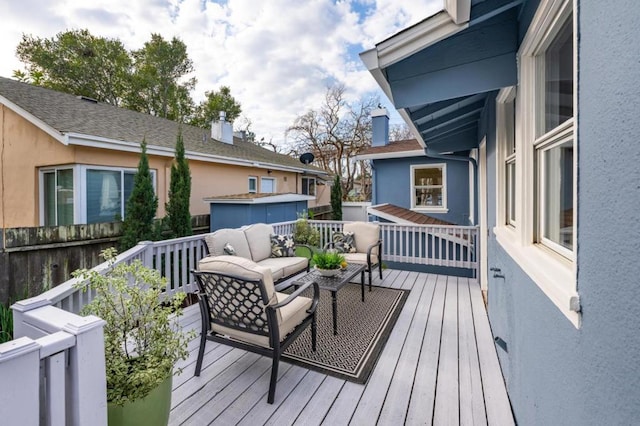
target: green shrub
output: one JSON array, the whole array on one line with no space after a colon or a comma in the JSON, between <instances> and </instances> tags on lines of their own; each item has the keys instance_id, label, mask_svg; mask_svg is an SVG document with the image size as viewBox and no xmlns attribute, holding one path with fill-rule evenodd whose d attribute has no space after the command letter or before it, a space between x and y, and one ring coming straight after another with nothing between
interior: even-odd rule
<instances>
[{"instance_id":1,"label":"green shrub","mask_svg":"<svg viewBox=\"0 0 640 426\"><path fill-rule=\"evenodd\" d=\"M11 309L9 307L10 304L5 305L0 302L0 344L7 342L13 339L13 318Z\"/></svg>"},{"instance_id":2,"label":"green shrub","mask_svg":"<svg viewBox=\"0 0 640 426\"><path fill-rule=\"evenodd\" d=\"M293 233L294 242L298 244L304 244L315 247L319 246L320 240L320 233L318 229L310 225L305 218L299 218L296 222L294 226L294 235Z\"/></svg>"},{"instance_id":3,"label":"green shrub","mask_svg":"<svg viewBox=\"0 0 640 426\"><path fill-rule=\"evenodd\" d=\"M171 375L176 361L186 359L188 355L187 344L194 333L184 333L172 318L182 315L181 306L186 293L178 293L170 298L163 298L163 293L166 286L166 279L160 276L159 272L145 267L138 259L129 264L125 262L115 264L116 249L107 249L101 254L110 264L108 272L103 275L93 270L77 270L72 275L88 281L88 288L95 290L96 296L83 310L82 314L93 314L105 320L104 332L107 387L107 400L112 403L121 405L144 397Z\"/></svg>"}]
</instances>

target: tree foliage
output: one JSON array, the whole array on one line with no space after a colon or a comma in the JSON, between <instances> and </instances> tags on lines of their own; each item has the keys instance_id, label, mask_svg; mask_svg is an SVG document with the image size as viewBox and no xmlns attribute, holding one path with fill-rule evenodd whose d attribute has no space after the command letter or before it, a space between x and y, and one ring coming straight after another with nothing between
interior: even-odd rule
<instances>
[{"instance_id":1,"label":"tree foliage","mask_svg":"<svg viewBox=\"0 0 640 426\"><path fill-rule=\"evenodd\" d=\"M194 71L192 60L188 57L186 45L179 39L175 37L170 41L166 41L160 34L152 34L151 40L145 43L143 48L132 52L134 61L132 79L132 84L135 89L128 98L127 107L134 110L169 119L179 121L190 115L193 108L193 102L189 92L195 87L196 79L192 78L179 82L187 75Z\"/></svg>"},{"instance_id":2,"label":"tree foliage","mask_svg":"<svg viewBox=\"0 0 640 426\"><path fill-rule=\"evenodd\" d=\"M341 179L339 175L336 175L333 184L331 188L331 196L332 218L334 220L342 220L342 202L343 194L342 190Z\"/></svg>"},{"instance_id":3,"label":"tree foliage","mask_svg":"<svg viewBox=\"0 0 640 426\"><path fill-rule=\"evenodd\" d=\"M190 208L191 182L191 178L189 165L185 155L185 149L181 131L179 131L177 138L175 152L176 150L175 159L171 168L171 177L169 193L169 200L166 206L166 223L171 232L173 237L180 237L192 235Z\"/></svg>"},{"instance_id":4,"label":"tree foliage","mask_svg":"<svg viewBox=\"0 0 640 426\"><path fill-rule=\"evenodd\" d=\"M158 205L158 199L154 191L152 176L149 167L148 159L146 151L146 142L144 139L141 145L142 150L139 162L137 173L135 174L132 192L126 203L125 217L123 223L123 234L120 240L121 251L126 250L134 246L140 241L154 240L157 236L157 232L154 224L154 219Z\"/></svg>"},{"instance_id":5,"label":"tree foliage","mask_svg":"<svg viewBox=\"0 0 640 426\"><path fill-rule=\"evenodd\" d=\"M94 36L85 29L64 31L51 38L41 38L24 34L16 49L17 56L25 65L25 69L13 71L14 77L22 81L64 92L90 97L102 102L169 119L208 128L212 119L218 117L219 111L225 110L228 122L235 120L242 111L240 103L231 95L230 87L223 86L217 91L206 92L206 99L196 106L191 95L195 87L196 79L190 76L194 71L193 61L189 58L186 44L176 37L166 41L160 34L153 34L141 49L128 51L120 40Z\"/></svg>"},{"instance_id":6,"label":"tree foliage","mask_svg":"<svg viewBox=\"0 0 640 426\"><path fill-rule=\"evenodd\" d=\"M294 124L288 128L287 132L293 141L292 155L298 156L305 152L312 152L316 159L316 165L324 169L342 177L342 193L347 194L354 189L356 178L369 175L367 162L361 161L355 161L354 157L371 144L371 123L370 114L379 102L374 98L350 104L345 98L345 86L337 85L328 88L325 97L324 102L319 109L312 109L295 119ZM370 184L364 187L369 188Z\"/></svg>"},{"instance_id":7,"label":"tree foliage","mask_svg":"<svg viewBox=\"0 0 640 426\"><path fill-rule=\"evenodd\" d=\"M220 111L226 112L226 121L233 122L239 117L242 111L241 106L231 94L229 86L222 86L219 91L205 91L205 98L195 109L194 115L190 122L191 125L205 128L210 126L211 120L218 120Z\"/></svg>"},{"instance_id":8,"label":"tree foliage","mask_svg":"<svg viewBox=\"0 0 640 426\"><path fill-rule=\"evenodd\" d=\"M130 72L132 60L124 46L119 40L93 36L86 30L71 30L59 33L54 37L46 39L23 34L21 42L17 46L16 53L18 57L26 66L26 71L15 71L14 76L21 80L56 90L89 97L114 105L120 105L130 91Z\"/></svg>"}]
</instances>

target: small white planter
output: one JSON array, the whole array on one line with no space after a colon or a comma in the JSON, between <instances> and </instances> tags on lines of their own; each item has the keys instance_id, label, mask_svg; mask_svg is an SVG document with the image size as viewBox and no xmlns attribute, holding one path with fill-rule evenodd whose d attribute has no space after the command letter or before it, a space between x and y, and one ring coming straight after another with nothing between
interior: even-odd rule
<instances>
[{"instance_id":1,"label":"small white planter","mask_svg":"<svg viewBox=\"0 0 640 426\"><path fill-rule=\"evenodd\" d=\"M320 269L316 267L314 267L317 272L321 275L325 277L332 277L340 273L341 270L339 269Z\"/></svg>"}]
</instances>

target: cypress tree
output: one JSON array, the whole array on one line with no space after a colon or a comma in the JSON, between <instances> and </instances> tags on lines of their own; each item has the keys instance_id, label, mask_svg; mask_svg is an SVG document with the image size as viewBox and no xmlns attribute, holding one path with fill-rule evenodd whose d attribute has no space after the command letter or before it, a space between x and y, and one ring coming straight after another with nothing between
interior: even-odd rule
<instances>
[{"instance_id":1,"label":"cypress tree","mask_svg":"<svg viewBox=\"0 0 640 426\"><path fill-rule=\"evenodd\" d=\"M180 237L192 235L190 207L191 181L190 171L188 161L185 156L185 149L181 129L179 129L176 143L175 154L175 160L171 168L171 177L169 193L169 200L166 206L167 217L166 222L168 227L171 232L173 237Z\"/></svg>"},{"instance_id":2,"label":"cypress tree","mask_svg":"<svg viewBox=\"0 0 640 426\"><path fill-rule=\"evenodd\" d=\"M153 182L146 151L146 140L143 140L141 147L142 150L139 162L137 173L135 174L132 192L126 203L125 217L123 223L123 234L120 241L121 250L124 251L134 246L140 241L152 240L155 239L154 219L158 205L158 199L154 191Z\"/></svg>"},{"instance_id":3,"label":"cypress tree","mask_svg":"<svg viewBox=\"0 0 640 426\"><path fill-rule=\"evenodd\" d=\"M334 183L331 189L331 195L332 217L333 220L342 220L342 189L340 175L335 175Z\"/></svg>"}]
</instances>

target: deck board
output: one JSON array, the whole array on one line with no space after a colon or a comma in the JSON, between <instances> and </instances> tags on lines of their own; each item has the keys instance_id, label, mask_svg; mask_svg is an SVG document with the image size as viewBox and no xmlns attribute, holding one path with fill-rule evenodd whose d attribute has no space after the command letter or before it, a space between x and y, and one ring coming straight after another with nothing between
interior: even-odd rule
<instances>
[{"instance_id":1,"label":"deck board","mask_svg":"<svg viewBox=\"0 0 640 426\"><path fill-rule=\"evenodd\" d=\"M270 424L286 425L411 424L481 424L498 425L514 423L488 320L478 284L474 279L396 270L384 270L382 280L374 270L373 285L412 290L367 385L361 385L281 362L275 400L272 405L266 403L271 363L270 359L212 342L207 342L201 377L193 377L199 342L199 337L189 343L189 357L176 365L184 369L182 374L174 378L170 425L243 424L249 425ZM201 325L197 304L186 309L181 322L187 329L197 330Z\"/></svg>"}]
</instances>

